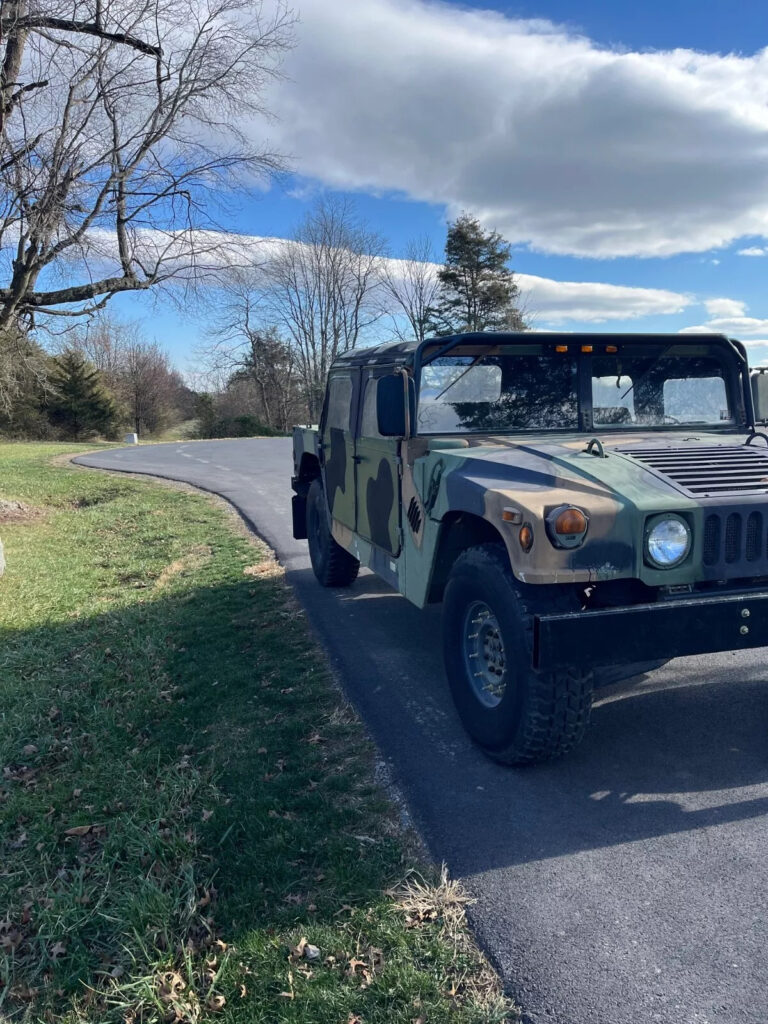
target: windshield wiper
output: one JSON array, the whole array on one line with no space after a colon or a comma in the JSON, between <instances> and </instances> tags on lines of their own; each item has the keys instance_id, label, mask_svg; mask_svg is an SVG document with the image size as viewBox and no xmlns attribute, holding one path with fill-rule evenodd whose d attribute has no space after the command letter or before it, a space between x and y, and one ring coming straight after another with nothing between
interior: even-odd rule
<instances>
[{"instance_id":1,"label":"windshield wiper","mask_svg":"<svg viewBox=\"0 0 768 1024\"><path fill-rule=\"evenodd\" d=\"M620 401L622 401L632 392L636 385L644 383L651 373L673 346L669 345L657 356L638 380L633 382L624 394L621 395Z\"/></svg>"},{"instance_id":2,"label":"windshield wiper","mask_svg":"<svg viewBox=\"0 0 768 1024\"><path fill-rule=\"evenodd\" d=\"M462 373L445 387L432 401L437 401L449 390L455 386L469 371L475 367L484 356L488 354L494 346L488 346L475 357Z\"/></svg>"}]
</instances>

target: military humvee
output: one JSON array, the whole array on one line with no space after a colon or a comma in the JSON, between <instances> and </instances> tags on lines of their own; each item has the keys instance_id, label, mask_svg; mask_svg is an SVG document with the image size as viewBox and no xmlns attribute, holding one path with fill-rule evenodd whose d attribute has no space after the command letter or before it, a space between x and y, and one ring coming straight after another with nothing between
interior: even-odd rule
<instances>
[{"instance_id":1,"label":"military humvee","mask_svg":"<svg viewBox=\"0 0 768 1024\"><path fill-rule=\"evenodd\" d=\"M683 655L768 645L768 435L759 431L745 347L720 335L502 334L478 333L351 351L333 362L319 428L294 430L293 525L295 538L308 538L313 571L324 587L351 585L362 563L418 606L443 601L445 668L456 707L468 733L493 759L512 764L530 763L567 752L580 740L588 723L593 688ZM768 386L768 375L754 380L756 394Z\"/></svg>"}]
</instances>

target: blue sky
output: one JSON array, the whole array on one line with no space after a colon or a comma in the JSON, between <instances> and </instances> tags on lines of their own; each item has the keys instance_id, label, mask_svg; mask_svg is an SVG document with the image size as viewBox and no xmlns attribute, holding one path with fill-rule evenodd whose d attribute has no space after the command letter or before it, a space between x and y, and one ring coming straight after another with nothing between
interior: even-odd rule
<instances>
[{"instance_id":1,"label":"blue sky","mask_svg":"<svg viewBox=\"0 0 768 1024\"><path fill-rule=\"evenodd\" d=\"M295 174L244 204L226 227L250 235L286 237L320 191L353 196L363 217L388 240L395 256L414 235L428 233L440 255L447 219L466 209L513 242L513 267L529 291L536 325L544 328L677 331L704 325L748 340L754 363L768 359L768 114L768 14L764 3L671 0L640 3L555 1L439 3L422 0L298 0L297 48L287 58L286 78L266 99L278 120L248 126L256 140L267 138L292 157ZM167 303L127 296L114 305L120 315L142 319L147 332L168 346L181 366L205 335L205 316L193 309L186 318ZM581 290L557 288L557 282L578 282ZM650 291L612 292L609 286Z\"/></svg>"}]
</instances>

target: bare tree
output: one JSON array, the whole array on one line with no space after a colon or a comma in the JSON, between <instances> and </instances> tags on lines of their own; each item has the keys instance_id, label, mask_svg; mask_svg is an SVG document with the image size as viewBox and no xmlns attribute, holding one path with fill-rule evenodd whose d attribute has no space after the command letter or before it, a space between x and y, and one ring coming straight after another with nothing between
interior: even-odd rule
<instances>
[{"instance_id":1,"label":"bare tree","mask_svg":"<svg viewBox=\"0 0 768 1024\"><path fill-rule=\"evenodd\" d=\"M46 355L38 345L22 330L15 324L4 330L0 329L0 428L3 421L14 416L18 402L24 403L24 399L31 393L42 395L50 389L47 380L48 368Z\"/></svg>"},{"instance_id":2,"label":"bare tree","mask_svg":"<svg viewBox=\"0 0 768 1024\"><path fill-rule=\"evenodd\" d=\"M127 405L134 430L138 433L153 433L166 426L173 415L175 395L182 384L180 376L171 366L168 354L156 343L136 338L127 342L123 350L116 392Z\"/></svg>"},{"instance_id":3,"label":"bare tree","mask_svg":"<svg viewBox=\"0 0 768 1024\"><path fill-rule=\"evenodd\" d=\"M195 280L220 267L223 241L210 216L212 193L219 199L231 189L277 168L276 155L251 147L237 126L257 112L266 81L278 72L278 58L290 41L291 16L280 0L268 4L255 0L180 0L3 0L0 10L0 329L41 312L70 316L100 308L117 292L147 289L172 279Z\"/></svg>"},{"instance_id":4,"label":"bare tree","mask_svg":"<svg viewBox=\"0 0 768 1024\"><path fill-rule=\"evenodd\" d=\"M167 353L159 344L144 337L139 324L121 321L101 313L68 335L61 345L63 352L75 351L85 358L100 374L105 384L118 400L124 410L124 415L137 433L152 433L166 426L178 413L185 386L180 374L174 368Z\"/></svg>"},{"instance_id":5,"label":"bare tree","mask_svg":"<svg viewBox=\"0 0 768 1024\"><path fill-rule=\"evenodd\" d=\"M53 347L62 351L74 349L82 354L102 375L108 387L116 393L119 389L121 374L125 361L126 349L130 344L140 342L141 336L138 324L123 322L107 314L101 313L77 325L76 329L63 336Z\"/></svg>"},{"instance_id":6,"label":"bare tree","mask_svg":"<svg viewBox=\"0 0 768 1024\"><path fill-rule=\"evenodd\" d=\"M432 311L440 291L437 267L434 260L434 253L430 239L425 235L410 241L406 249L405 259L383 262L382 280L385 291L396 305L392 317L396 334L401 340L414 339L421 343L429 333Z\"/></svg>"},{"instance_id":7,"label":"bare tree","mask_svg":"<svg viewBox=\"0 0 768 1024\"><path fill-rule=\"evenodd\" d=\"M265 425L283 432L307 415L300 389L301 382L297 368L297 354L295 348L281 337L277 328L264 320L266 314L263 272L255 269L248 271L234 269L225 286L215 294L216 313L210 343L201 354L208 372L208 379L216 379L220 384L218 391L229 391L232 398L249 399L249 383L257 396L255 407L242 410L258 416Z\"/></svg>"},{"instance_id":8,"label":"bare tree","mask_svg":"<svg viewBox=\"0 0 768 1024\"><path fill-rule=\"evenodd\" d=\"M291 240L281 243L265 265L265 300L273 320L285 333L295 350L311 420L316 420L319 414L328 368L338 354L355 347L363 333L384 314L378 298L379 274L386 243L359 219L352 205L348 201L322 199L308 215Z\"/></svg>"}]
</instances>

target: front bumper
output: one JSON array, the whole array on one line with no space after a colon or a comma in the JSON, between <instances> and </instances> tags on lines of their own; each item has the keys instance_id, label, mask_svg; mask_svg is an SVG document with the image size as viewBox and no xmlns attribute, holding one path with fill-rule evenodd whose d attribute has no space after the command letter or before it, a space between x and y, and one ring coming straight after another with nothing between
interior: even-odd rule
<instances>
[{"instance_id":1,"label":"front bumper","mask_svg":"<svg viewBox=\"0 0 768 1024\"><path fill-rule=\"evenodd\" d=\"M575 667L611 666L663 660L690 655L768 646L768 590L712 597L691 596L656 603L562 614L534 616L533 666L540 672Z\"/></svg>"}]
</instances>

